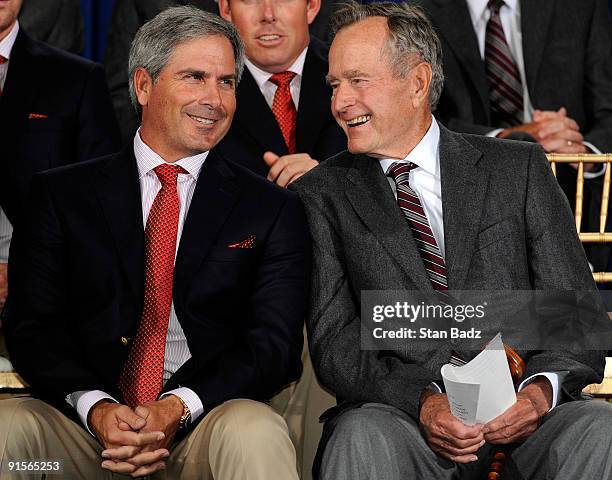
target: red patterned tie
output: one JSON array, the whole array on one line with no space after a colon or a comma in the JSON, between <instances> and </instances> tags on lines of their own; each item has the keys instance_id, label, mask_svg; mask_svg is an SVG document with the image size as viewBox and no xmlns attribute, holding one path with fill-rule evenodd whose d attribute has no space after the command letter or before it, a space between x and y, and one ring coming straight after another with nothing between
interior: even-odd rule
<instances>
[{"instance_id":1,"label":"red patterned tie","mask_svg":"<svg viewBox=\"0 0 612 480\"><path fill-rule=\"evenodd\" d=\"M523 123L523 92L521 79L506 39L500 17L500 9L504 4L503 0L489 0L488 7L491 15L486 27L485 42L485 60L486 74L489 85L489 96L493 125L498 125L502 127L507 127Z\"/></svg>"},{"instance_id":2,"label":"red patterned tie","mask_svg":"<svg viewBox=\"0 0 612 480\"><path fill-rule=\"evenodd\" d=\"M272 75L270 81L278 87L275 93L273 101L272 110L283 135L287 147L290 154L296 153L296 130L297 112L291 95L290 84L296 73L287 71Z\"/></svg>"},{"instance_id":3,"label":"red patterned tie","mask_svg":"<svg viewBox=\"0 0 612 480\"><path fill-rule=\"evenodd\" d=\"M0 55L0 66L8 61L5 57ZM2 85L0 85L0 96L2 95L3 91Z\"/></svg>"},{"instance_id":4,"label":"red patterned tie","mask_svg":"<svg viewBox=\"0 0 612 480\"><path fill-rule=\"evenodd\" d=\"M417 164L394 162L387 171L387 176L392 177L396 184L397 198L398 205L406 218L411 229L425 268L434 289L439 290L448 290L447 277L445 262L434 236L425 212L418 196L409 186L409 174L412 169L417 168Z\"/></svg>"},{"instance_id":5,"label":"red patterned tie","mask_svg":"<svg viewBox=\"0 0 612 480\"><path fill-rule=\"evenodd\" d=\"M163 164L154 169L162 185L150 210L145 231L145 286L143 315L131 349L119 380L118 386L127 405L133 407L156 399L162 388L163 372L166 338L172 301L172 288L180 205L177 189L178 173L187 173L181 166Z\"/></svg>"}]
</instances>

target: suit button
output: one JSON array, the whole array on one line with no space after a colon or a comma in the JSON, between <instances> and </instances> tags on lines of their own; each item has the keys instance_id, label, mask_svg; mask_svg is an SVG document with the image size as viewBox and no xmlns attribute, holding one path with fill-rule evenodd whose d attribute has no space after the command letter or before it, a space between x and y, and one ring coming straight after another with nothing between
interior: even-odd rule
<instances>
[{"instance_id":1,"label":"suit button","mask_svg":"<svg viewBox=\"0 0 612 480\"><path fill-rule=\"evenodd\" d=\"M121 344L122 342L123 346L127 346L129 343L129 339L126 337L121 337Z\"/></svg>"}]
</instances>

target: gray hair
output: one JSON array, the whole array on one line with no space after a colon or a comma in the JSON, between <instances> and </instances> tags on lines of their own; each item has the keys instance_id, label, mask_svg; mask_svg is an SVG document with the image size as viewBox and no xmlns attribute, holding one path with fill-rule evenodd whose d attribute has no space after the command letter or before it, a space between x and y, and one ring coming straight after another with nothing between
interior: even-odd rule
<instances>
[{"instance_id":1,"label":"gray hair","mask_svg":"<svg viewBox=\"0 0 612 480\"><path fill-rule=\"evenodd\" d=\"M432 68L432 80L429 91L429 99L432 110L434 110L441 95L444 79L442 64L442 53L440 41L432 25L421 8L403 3L383 3L359 4L353 0L346 0L332 17L332 30L334 34L346 27L371 17L381 17L386 18L389 31L388 41L385 51L395 76L399 78L405 78L411 69L410 58L415 53Z\"/></svg>"},{"instance_id":2,"label":"gray hair","mask_svg":"<svg viewBox=\"0 0 612 480\"><path fill-rule=\"evenodd\" d=\"M217 36L226 37L230 42L234 51L236 83L240 80L244 67L245 56L243 43L235 27L230 23L215 14L209 13L192 6L179 6L166 9L142 26L136 34L130 49L128 70L129 80L129 90L132 103L139 114L141 109L136 96L134 82L134 74L137 68L144 68L151 76L155 83L162 70L168 63L177 46L184 42L202 37Z\"/></svg>"}]
</instances>

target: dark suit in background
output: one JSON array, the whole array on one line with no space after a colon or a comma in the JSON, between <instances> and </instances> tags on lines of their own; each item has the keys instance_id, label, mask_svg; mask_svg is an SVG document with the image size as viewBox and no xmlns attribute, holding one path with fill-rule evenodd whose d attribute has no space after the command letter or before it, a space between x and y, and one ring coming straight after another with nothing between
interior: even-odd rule
<instances>
[{"instance_id":1,"label":"dark suit in background","mask_svg":"<svg viewBox=\"0 0 612 480\"><path fill-rule=\"evenodd\" d=\"M578 5L570 0L520 0L522 40L525 72L530 99L534 109L553 110L566 107L568 116L577 122L585 139L605 153L612 152L612 48L608 10L604 0L584 0ZM449 128L460 132L485 134L500 126L492 124L485 70L467 4L464 0L419 0L428 14L442 41L445 84L435 115ZM598 231L602 178L586 181L583 231ZM576 172L568 166L559 166L558 180L573 207L575 201ZM610 249L597 247L598 252L588 252L591 261L597 270L605 269Z\"/></svg>"},{"instance_id":2,"label":"dark suit in background","mask_svg":"<svg viewBox=\"0 0 612 480\"><path fill-rule=\"evenodd\" d=\"M298 153L306 153L316 160L321 161L338 153L346 148L346 136L331 115L330 107L331 89L326 83L325 77L328 71L327 48L321 41L311 36L301 82L300 98L297 113L296 144ZM269 168L263 160L263 153L269 150L280 156L289 154L279 126L272 112L251 73L245 68L242 79L237 89L237 110L230 130L219 145L220 151L229 158L233 158L257 173L266 176Z\"/></svg>"},{"instance_id":3,"label":"dark suit in background","mask_svg":"<svg viewBox=\"0 0 612 480\"><path fill-rule=\"evenodd\" d=\"M19 17L19 22L29 34L33 38L58 48L77 54L83 51L85 44L84 22L81 10L80 0L24 0Z\"/></svg>"},{"instance_id":4,"label":"dark suit in background","mask_svg":"<svg viewBox=\"0 0 612 480\"><path fill-rule=\"evenodd\" d=\"M130 101L128 89L128 59L131 42L138 28L160 12L173 5L192 5L206 11L218 14L218 3L212 0L117 0L113 11L113 15L108 38L108 44L105 56L105 63L108 82L114 106L121 130L122 139L124 143L132 140L139 123L136 113ZM324 0L319 14L311 26L310 31L315 36L326 39L329 35L329 18L335 3L331 0Z\"/></svg>"},{"instance_id":5,"label":"dark suit in background","mask_svg":"<svg viewBox=\"0 0 612 480\"><path fill-rule=\"evenodd\" d=\"M19 214L23 207L30 178L36 172L89 159L114 152L119 148L119 133L110 98L101 66L31 39L24 31L20 30L12 50L7 77L0 103L0 143L3 147L1 159L3 173L0 177L0 205L13 225L17 223Z\"/></svg>"}]
</instances>

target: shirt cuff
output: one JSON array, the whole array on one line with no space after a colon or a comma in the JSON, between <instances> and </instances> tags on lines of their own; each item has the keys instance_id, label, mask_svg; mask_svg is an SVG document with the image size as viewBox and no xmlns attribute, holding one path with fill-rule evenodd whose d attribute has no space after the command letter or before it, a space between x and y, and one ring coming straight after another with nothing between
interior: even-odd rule
<instances>
[{"instance_id":1,"label":"shirt cuff","mask_svg":"<svg viewBox=\"0 0 612 480\"><path fill-rule=\"evenodd\" d=\"M189 409L190 413L190 423L195 421L199 417L203 414L204 410L202 402L198 395L194 391L189 388L185 387L180 387L164 393L160 398L170 395L176 395L186 404Z\"/></svg>"},{"instance_id":2,"label":"shirt cuff","mask_svg":"<svg viewBox=\"0 0 612 480\"><path fill-rule=\"evenodd\" d=\"M436 393L443 393L443 391L441 387L435 382L432 382L425 388Z\"/></svg>"},{"instance_id":3,"label":"shirt cuff","mask_svg":"<svg viewBox=\"0 0 612 480\"><path fill-rule=\"evenodd\" d=\"M601 168L596 171L588 171L590 172L584 171L584 179L591 179L599 177L605 173L608 164L603 163ZM588 153L601 154L603 153L599 149L589 142L583 141L583 145L591 152Z\"/></svg>"},{"instance_id":4,"label":"shirt cuff","mask_svg":"<svg viewBox=\"0 0 612 480\"><path fill-rule=\"evenodd\" d=\"M89 391L78 391L66 396L65 401L75 409L82 423L90 434L95 437L94 433L91 431L87 422L89 412L94 405L100 401L106 399L110 400L116 403L119 403L116 399L104 392L99 390L93 390Z\"/></svg>"},{"instance_id":5,"label":"shirt cuff","mask_svg":"<svg viewBox=\"0 0 612 480\"><path fill-rule=\"evenodd\" d=\"M486 136L491 137L498 137L496 136L504 130L505 129L499 128L494 130L493 130L487 133Z\"/></svg>"},{"instance_id":6,"label":"shirt cuff","mask_svg":"<svg viewBox=\"0 0 612 480\"><path fill-rule=\"evenodd\" d=\"M543 372L541 373L535 374L522 381L518 388L518 392L531 383L538 377L544 377L548 379L552 387L552 392L553 394L551 408L550 407L549 412L558 405L559 398L559 374L550 372Z\"/></svg>"}]
</instances>

